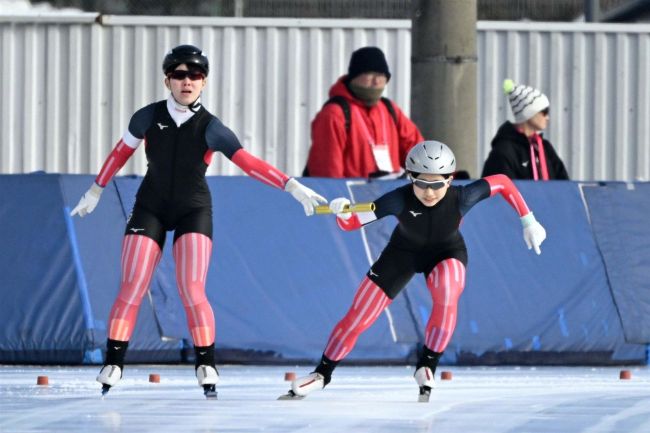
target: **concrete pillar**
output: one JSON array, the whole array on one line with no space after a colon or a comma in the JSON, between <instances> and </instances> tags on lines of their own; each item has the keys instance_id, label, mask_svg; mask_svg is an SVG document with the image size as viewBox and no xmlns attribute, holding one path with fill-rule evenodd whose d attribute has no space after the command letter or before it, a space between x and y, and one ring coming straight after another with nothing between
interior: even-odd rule
<instances>
[{"instance_id":1,"label":"concrete pillar","mask_svg":"<svg viewBox=\"0 0 650 433\"><path fill-rule=\"evenodd\" d=\"M412 22L411 117L418 126L426 139L433 139L444 142L451 147L457 157L457 170L467 170L474 179L478 176L477 147L477 66L476 41L477 0L415 0Z\"/></svg>"}]
</instances>

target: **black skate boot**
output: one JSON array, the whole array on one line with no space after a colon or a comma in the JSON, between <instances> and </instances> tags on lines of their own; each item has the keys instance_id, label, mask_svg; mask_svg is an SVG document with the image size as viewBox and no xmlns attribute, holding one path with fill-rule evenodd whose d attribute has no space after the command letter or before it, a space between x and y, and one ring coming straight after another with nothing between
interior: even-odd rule
<instances>
[{"instance_id":1,"label":"black skate boot","mask_svg":"<svg viewBox=\"0 0 650 433\"><path fill-rule=\"evenodd\" d=\"M209 346L194 346L196 356L195 367L195 371L199 386L203 387L205 397L208 399L216 399L217 397L216 385L220 379L215 364L214 345Z\"/></svg>"},{"instance_id":2,"label":"black skate boot","mask_svg":"<svg viewBox=\"0 0 650 433\"><path fill-rule=\"evenodd\" d=\"M418 402L429 402L431 391L435 386L435 373L439 360L442 355L442 353L435 352L424 346L423 351L417 364L414 377L419 387L419 393Z\"/></svg>"},{"instance_id":3,"label":"black skate boot","mask_svg":"<svg viewBox=\"0 0 650 433\"><path fill-rule=\"evenodd\" d=\"M332 361L323 354L321 361L314 371L308 375L297 379L292 382L291 389L285 394L279 397L278 400L299 400L304 398L313 391L323 389L326 385L330 383L332 373L339 361Z\"/></svg>"},{"instance_id":4,"label":"black skate boot","mask_svg":"<svg viewBox=\"0 0 650 433\"><path fill-rule=\"evenodd\" d=\"M109 339L108 338L107 343L106 360L96 379L100 383L102 384L102 396L106 395L112 386L114 386L122 377L123 367L125 354L128 347L128 341L121 341Z\"/></svg>"}]
</instances>

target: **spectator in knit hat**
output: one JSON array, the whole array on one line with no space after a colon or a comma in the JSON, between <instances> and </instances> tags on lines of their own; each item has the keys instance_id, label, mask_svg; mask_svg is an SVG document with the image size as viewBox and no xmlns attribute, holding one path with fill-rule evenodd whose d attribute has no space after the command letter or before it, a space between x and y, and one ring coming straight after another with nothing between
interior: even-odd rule
<instances>
[{"instance_id":1,"label":"spectator in knit hat","mask_svg":"<svg viewBox=\"0 0 650 433\"><path fill-rule=\"evenodd\" d=\"M506 79L503 86L511 107L514 117L514 123L507 121L501 125L491 143L492 149L484 165L482 177L497 174L504 174L513 179L548 180L569 180L566 168L549 141L542 137L541 132L547 127L549 119L549 100L545 95L535 88L525 85L515 84L511 79Z\"/></svg>"},{"instance_id":2,"label":"spectator in knit hat","mask_svg":"<svg viewBox=\"0 0 650 433\"><path fill-rule=\"evenodd\" d=\"M312 145L303 175L335 178L397 176L403 172L405 158L410 148L424 139L417 127L394 102L382 96L391 75L384 53L378 47L363 47L352 53L347 74L340 77L330 89L329 94L330 98L316 115L311 126Z\"/></svg>"}]
</instances>

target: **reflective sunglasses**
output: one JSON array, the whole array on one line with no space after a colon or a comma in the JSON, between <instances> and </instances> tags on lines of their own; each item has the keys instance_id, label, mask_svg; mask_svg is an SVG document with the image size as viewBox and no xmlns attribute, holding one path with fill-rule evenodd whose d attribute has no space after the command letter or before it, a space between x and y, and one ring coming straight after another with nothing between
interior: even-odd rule
<instances>
[{"instance_id":1,"label":"reflective sunglasses","mask_svg":"<svg viewBox=\"0 0 650 433\"><path fill-rule=\"evenodd\" d=\"M439 190L445 187L448 183L448 179L443 180L429 181L418 179L411 177L411 180L414 185L419 188L422 189L430 188L434 190Z\"/></svg>"},{"instance_id":2,"label":"reflective sunglasses","mask_svg":"<svg viewBox=\"0 0 650 433\"><path fill-rule=\"evenodd\" d=\"M548 107L541 111L541 112L543 115L548 116L549 114L549 110L550 112L549 108L551 107Z\"/></svg>"},{"instance_id":3,"label":"reflective sunglasses","mask_svg":"<svg viewBox=\"0 0 650 433\"><path fill-rule=\"evenodd\" d=\"M202 72L185 70L175 70L168 74L169 78L177 80L183 80L188 77L191 81L203 80L205 76Z\"/></svg>"}]
</instances>

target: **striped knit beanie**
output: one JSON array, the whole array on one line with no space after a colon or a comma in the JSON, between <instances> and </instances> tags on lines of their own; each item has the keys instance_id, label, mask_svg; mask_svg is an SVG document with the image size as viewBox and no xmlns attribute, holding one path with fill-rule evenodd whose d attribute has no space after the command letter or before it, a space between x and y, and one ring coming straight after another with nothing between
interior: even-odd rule
<instances>
[{"instance_id":1,"label":"striped knit beanie","mask_svg":"<svg viewBox=\"0 0 650 433\"><path fill-rule=\"evenodd\" d=\"M512 79L506 79L503 84L504 91L509 100L514 117L515 123L522 123L528 120L544 109L548 108L550 104L548 98L539 90L529 86L514 83Z\"/></svg>"}]
</instances>

